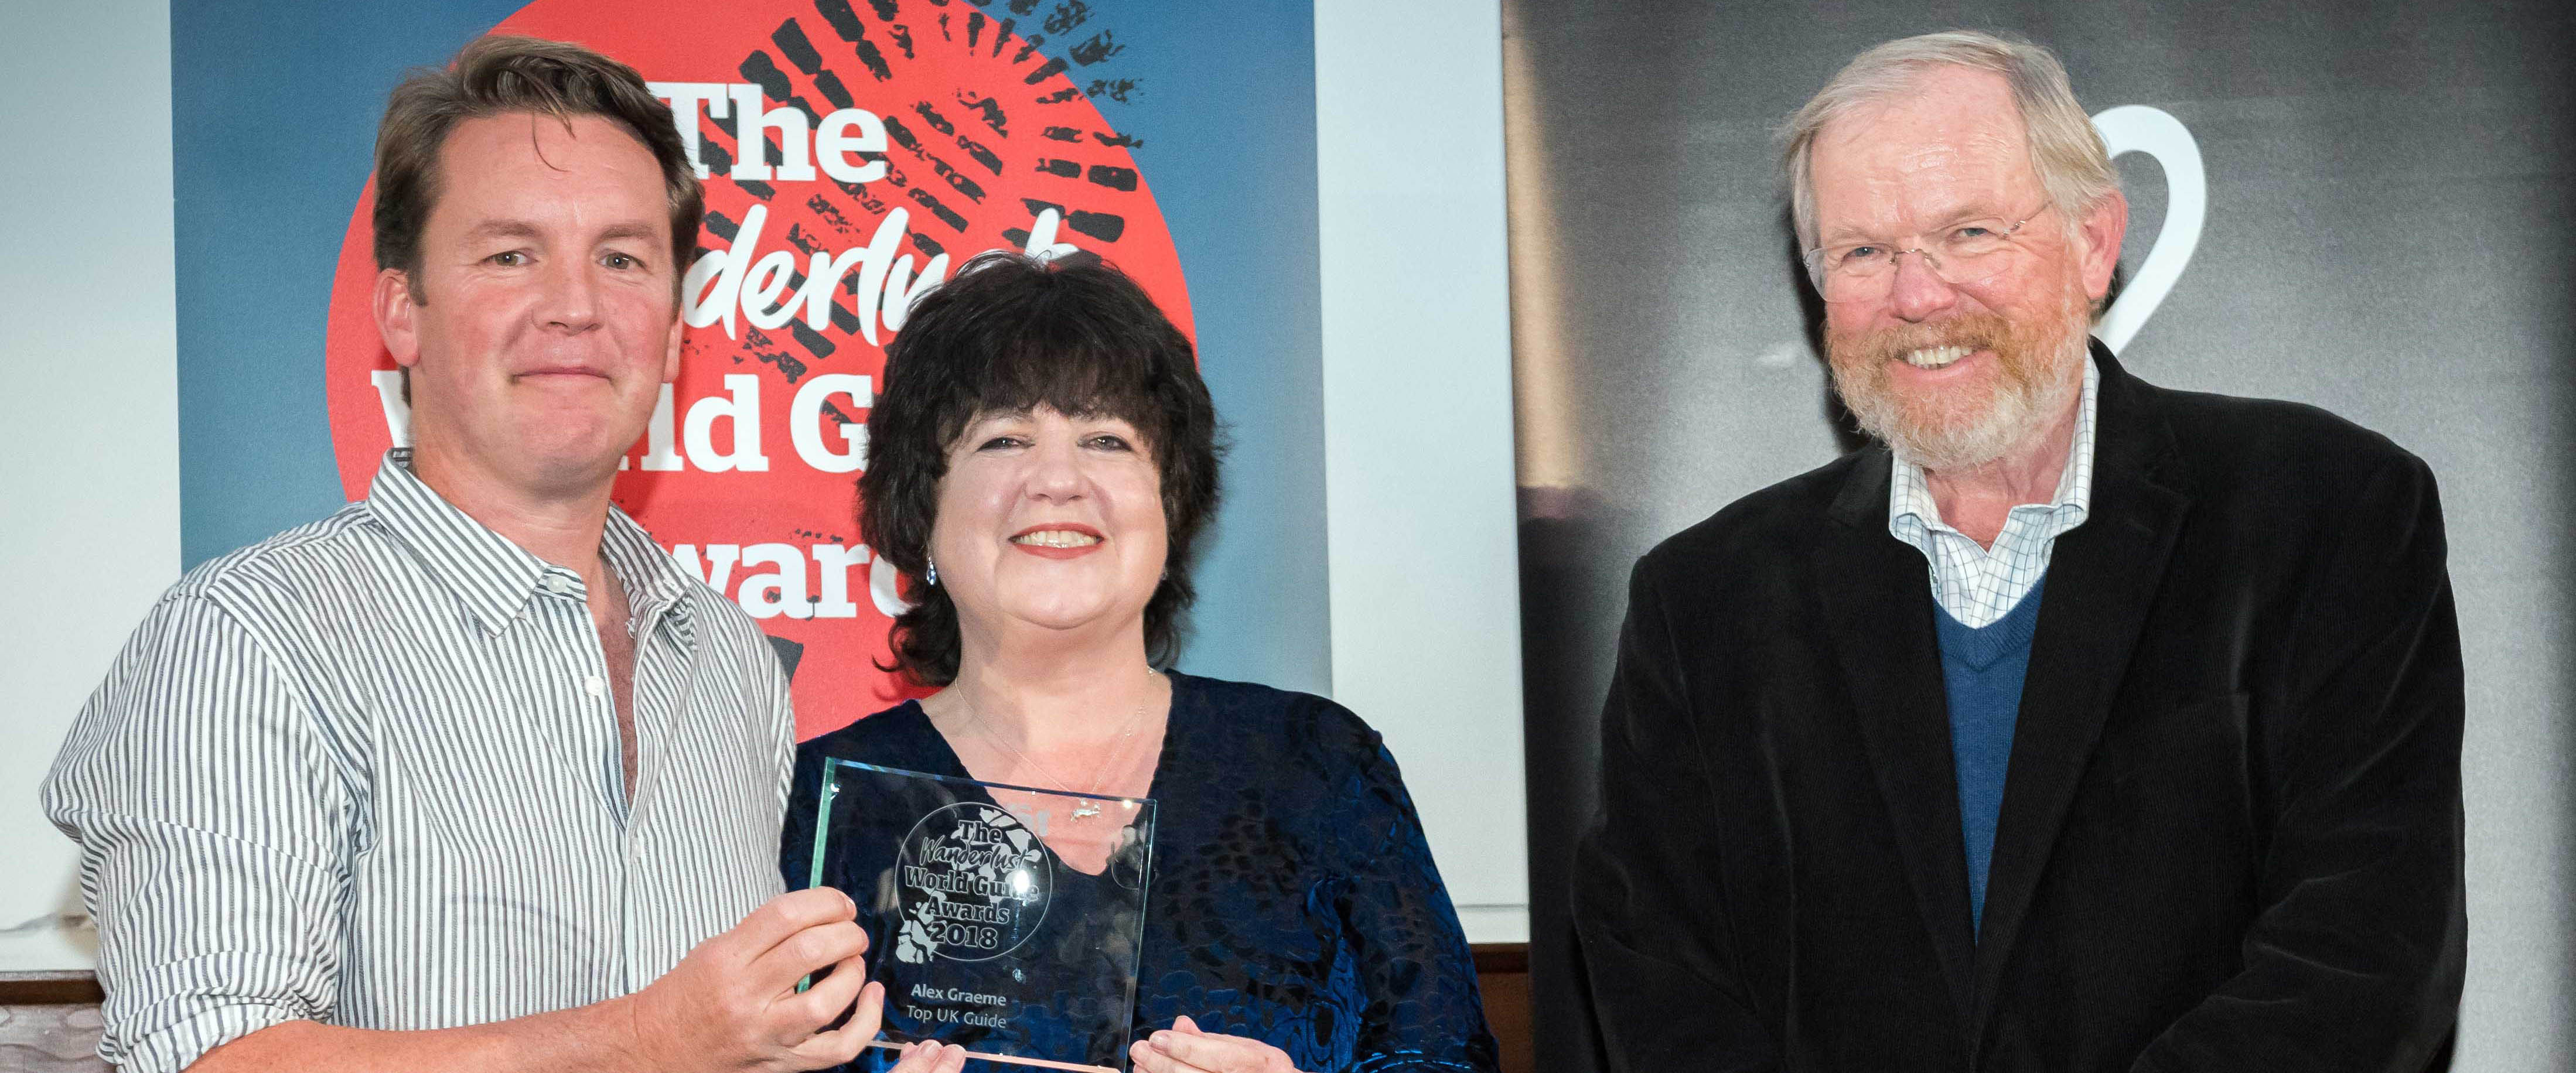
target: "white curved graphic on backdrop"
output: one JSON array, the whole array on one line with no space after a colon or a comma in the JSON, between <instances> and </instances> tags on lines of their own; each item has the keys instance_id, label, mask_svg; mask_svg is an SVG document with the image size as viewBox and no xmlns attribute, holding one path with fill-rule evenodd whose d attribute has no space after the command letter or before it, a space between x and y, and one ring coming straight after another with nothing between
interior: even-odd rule
<instances>
[{"instance_id":1,"label":"white curved graphic on backdrop","mask_svg":"<svg viewBox=\"0 0 2576 1073\"><path fill-rule=\"evenodd\" d=\"M2143 152L2157 160L2166 177L2168 190L2167 210L2156 241L2123 292L2104 315L2094 332L2113 353L2119 353L2163 302L2187 266L2199 240L2207 212L2207 186L2202 158L2195 139L2178 119L2155 107L2129 104L2105 110L2091 119L2112 158L2130 152Z\"/></svg>"},{"instance_id":2,"label":"white curved graphic on backdrop","mask_svg":"<svg viewBox=\"0 0 2576 1073\"><path fill-rule=\"evenodd\" d=\"M899 617L913 606L902 599L897 586L900 571L881 556L875 556L870 566L868 576L868 589L872 603L880 613L891 619Z\"/></svg>"}]
</instances>

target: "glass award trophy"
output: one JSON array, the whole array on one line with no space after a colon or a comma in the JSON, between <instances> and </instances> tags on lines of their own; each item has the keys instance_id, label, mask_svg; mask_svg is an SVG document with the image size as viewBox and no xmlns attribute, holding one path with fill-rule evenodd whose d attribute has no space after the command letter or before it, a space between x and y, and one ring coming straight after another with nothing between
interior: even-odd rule
<instances>
[{"instance_id":1,"label":"glass award trophy","mask_svg":"<svg viewBox=\"0 0 2576 1073\"><path fill-rule=\"evenodd\" d=\"M840 888L859 906L858 921L869 933L868 972L886 991L880 1048L928 1039L961 1046L975 1059L1052 1069L1126 1071L1155 820L1155 802L986 783L833 759L827 761L819 801L810 885Z\"/></svg>"}]
</instances>

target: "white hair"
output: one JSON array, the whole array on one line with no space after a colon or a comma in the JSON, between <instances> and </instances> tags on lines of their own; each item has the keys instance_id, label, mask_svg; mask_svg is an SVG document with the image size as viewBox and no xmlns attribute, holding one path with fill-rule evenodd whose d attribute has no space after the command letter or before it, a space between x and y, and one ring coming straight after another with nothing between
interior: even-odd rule
<instances>
[{"instance_id":1,"label":"white hair","mask_svg":"<svg viewBox=\"0 0 2576 1073\"><path fill-rule=\"evenodd\" d=\"M1929 69L1951 65L2003 75L2022 119L2033 168L2070 229L2120 186L2104 144L2074 95L2062 65L2049 50L2021 38L1954 29L1881 44L1853 59L1815 96L1785 122L1779 132L1797 232L1802 248L1818 244L1811 165L1814 142L1824 126L1857 110L1889 101L1910 92Z\"/></svg>"}]
</instances>

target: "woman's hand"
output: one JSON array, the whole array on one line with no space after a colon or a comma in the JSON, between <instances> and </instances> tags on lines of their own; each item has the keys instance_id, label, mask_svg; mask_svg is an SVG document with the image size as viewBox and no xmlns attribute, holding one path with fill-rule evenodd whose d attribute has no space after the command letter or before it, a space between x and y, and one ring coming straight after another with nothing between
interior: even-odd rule
<instances>
[{"instance_id":1,"label":"woman's hand","mask_svg":"<svg viewBox=\"0 0 2576 1073\"><path fill-rule=\"evenodd\" d=\"M922 1041L905 1045L898 1053L898 1062L889 1069L887 1073L961 1073L968 1053L964 1047L931 1041Z\"/></svg>"},{"instance_id":2,"label":"woman's hand","mask_svg":"<svg viewBox=\"0 0 2576 1073\"><path fill-rule=\"evenodd\" d=\"M1146 1073L1299 1073L1286 1053L1268 1044L1248 1038L1202 1032L1188 1016L1178 1018L1172 1029L1152 1033L1148 1039L1131 1044L1131 1055L1135 1068Z\"/></svg>"}]
</instances>

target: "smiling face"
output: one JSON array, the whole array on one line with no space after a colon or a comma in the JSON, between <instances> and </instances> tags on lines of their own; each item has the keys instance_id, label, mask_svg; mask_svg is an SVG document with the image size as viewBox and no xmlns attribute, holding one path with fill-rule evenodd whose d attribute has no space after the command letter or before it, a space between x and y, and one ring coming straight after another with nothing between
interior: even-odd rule
<instances>
[{"instance_id":1,"label":"smiling face","mask_svg":"<svg viewBox=\"0 0 2576 1073\"><path fill-rule=\"evenodd\" d=\"M459 122L439 150L438 196L421 235L418 280L391 269L379 274L373 303L387 349L410 372L416 468L534 498L570 498L604 491L624 453L641 434L663 384L676 377L682 326L677 318L667 197L660 169L648 149L613 121L589 115L565 123L547 116L504 114Z\"/></svg>"},{"instance_id":2,"label":"smiling face","mask_svg":"<svg viewBox=\"0 0 2576 1073\"><path fill-rule=\"evenodd\" d=\"M1071 417L1042 405L1024 413L983 413L970 422L949 450L930 547L940 581L958 608L961 633L970 647L995 644L1002 635L1022 625L1057 631L1143 631L1143 613L1164 571L1167 549L1159 476L1147 445L1128 421L1108 416Z\"/></svg>"},{"instance_id":3,"label":"smiling face","mask_svg":"<svg viewBox=\"0 0 2576 1073\"><path fill-rule=\"evenodd\" d=\"M1826 246L1868 240L1903 249L1919 248L1958 223L1983 218L2028 222L1997 257L1998 272L1969 285L1946 282L1917 255L1899 257L1884 298L1826 303L1826 345L1836 388L1865 429L1890 443L1903 458L1937 472L1983 465L2042 437L2053 421L2071 413L2079 390L2090 304L2106 294L2125 224L2125 203L2113 193L2070 228L2032 167L2024 126L2003 77L1989 72L1944 66L1924 73L1907 95L1829 122L1815 139L1811 170L1819 243Z\"/></svg>"}]
</instances>

